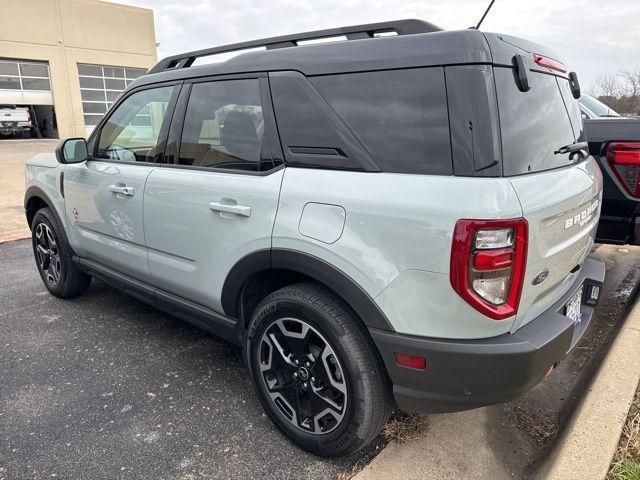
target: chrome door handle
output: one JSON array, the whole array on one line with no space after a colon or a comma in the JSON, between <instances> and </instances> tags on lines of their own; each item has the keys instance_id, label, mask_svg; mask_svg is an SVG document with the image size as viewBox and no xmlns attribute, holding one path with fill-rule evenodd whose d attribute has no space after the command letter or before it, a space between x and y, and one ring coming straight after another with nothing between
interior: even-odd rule
<instances>
[{"instance_id":1,"label":"chrome door handle","mask_svg":"<svg viewBox=\"0 0 640 480\"><path fill-rule=\"evenodd\" d=\"M209 205L210 210L219 212L223 212L230 213L240 216L249 217L251 214L251 207L242 205L232 204L225 204L218 202L211 202Z\"/></svg>"},{"instance_id":2,"label":"chrome door handle","mask_svg":"<svg viewBox=\"0 0 640 480\"><path fill-rule=\"evenodd\" d=\"M129 196L133 196L134 194L134 189L131 187L122 186L118 185L109 185L108 190L114 193L121 194Z\"/></svg>"}]
</instances>

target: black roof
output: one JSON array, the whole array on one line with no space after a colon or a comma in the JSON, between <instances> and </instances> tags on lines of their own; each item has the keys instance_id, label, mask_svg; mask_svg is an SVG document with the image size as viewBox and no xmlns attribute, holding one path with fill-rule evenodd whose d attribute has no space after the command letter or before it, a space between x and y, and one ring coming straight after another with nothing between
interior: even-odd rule
<instances>
[{"instance_id":1,"label":"black roof","mask_svg":"<svg viewBox=\"0 0 640 480\"><path fill-rule=\"evenodd\" d=\"M152 83L208 76L284 70L299 71L307 76L400 68L423 67L463 64L486 64L511 65L512 54L535 51L559 59L553 52L539 45L514 37L484 33L474 29L444 31L431 23L418 20L401 20L397 21L347 27L270 38L217 47L176 55L163 59L144 76L136 80L131 87ZM267 50L244 52L224 62L192 66L197 58L220 53L246 50L257 46L265 46ZM347 36L347 41L300 45L299 41L315 38L326 38L340 35ZM390 31L398 34L391 36L374 36L374 33Z\"/></svg>"}]
</instances>

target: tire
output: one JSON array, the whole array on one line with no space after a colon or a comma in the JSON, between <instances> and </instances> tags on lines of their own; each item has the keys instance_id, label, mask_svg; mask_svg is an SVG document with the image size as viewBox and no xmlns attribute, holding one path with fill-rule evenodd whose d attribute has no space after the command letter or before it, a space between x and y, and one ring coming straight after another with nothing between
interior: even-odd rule
<instances>
[{"instance_id":1,"label":"tire","mask_svg":"<svg viewBox=\"0 0 640 480\"><path fill-rule=\"evenodd\" d=\"M30 130L23 130L21 133L21 138L24 139L30 139L32 135Z\"/></svg>"},{"instance_id":2,"label":"tire","mask_svg":"<svg viewBox=\"0 0 640 480\"><path fill-rule=\"evenodd\" d=\"M313 283L301 283L282 288L266 297L254 310L245 339L245 357L261 403L274 423L296 444L306 450L324 457L336 457L354 453L368 445L378 434L388 419L392 405L390 384L382 362L365 329L347 306L329 290Z\"/></svg>"},{"instance_id":3,"label":"tire","mask_svg":"<svg viewBox=\"0 0 640 480\"><path fill-rule=\"evenodd\" d=\"M59 298L68 298L80 295L90 286L91 277L78 269L72 262L72 249L67 243L61 227L52 212L49 208L42 208L36 212L32 222L32 245L37 268L43 282L50 293Z\"/></svg>"}]
</instances>

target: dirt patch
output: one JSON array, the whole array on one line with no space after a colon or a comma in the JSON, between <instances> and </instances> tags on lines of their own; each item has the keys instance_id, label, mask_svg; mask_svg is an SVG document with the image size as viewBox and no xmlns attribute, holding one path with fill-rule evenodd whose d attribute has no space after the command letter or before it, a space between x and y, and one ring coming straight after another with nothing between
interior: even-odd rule
<instances>
[{"instance_id":1,"label":"dirt patch","mask_svg":"<svg viewBox=\"0 0 640 480\"><path fill-rule=\"evenodd\" d=\"M427 415L413 414L396 411L383 430L382 435L387 441L393 440L402 443L413 440L426 430L427 426Z\"/></svg>"}]
</instances>

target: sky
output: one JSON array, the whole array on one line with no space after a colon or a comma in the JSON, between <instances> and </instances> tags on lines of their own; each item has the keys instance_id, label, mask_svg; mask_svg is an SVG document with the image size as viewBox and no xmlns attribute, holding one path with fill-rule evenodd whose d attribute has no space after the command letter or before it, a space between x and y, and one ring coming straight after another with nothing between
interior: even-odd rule
<instances>
[{"instance_id":1,"label":"sky","mask_svg":"<svg viewBox=\"0 0 640 480\"><path fill-rule=\"evenodd\" d=\"M406 18L415 18L427 20L447 30L464 29L477 23L490 0L385 0L324 0L320 1L280 0L111 0L121 3L153 9L159 58L182 52L254 39L319 29ZM640 0L543 0L533 1L511 0L496 0L480 30L519 36L543 44L559 53L571 70L575 70L584 89L589 90L599 74L640 69Z\"/></svg>"}]
</instances>

